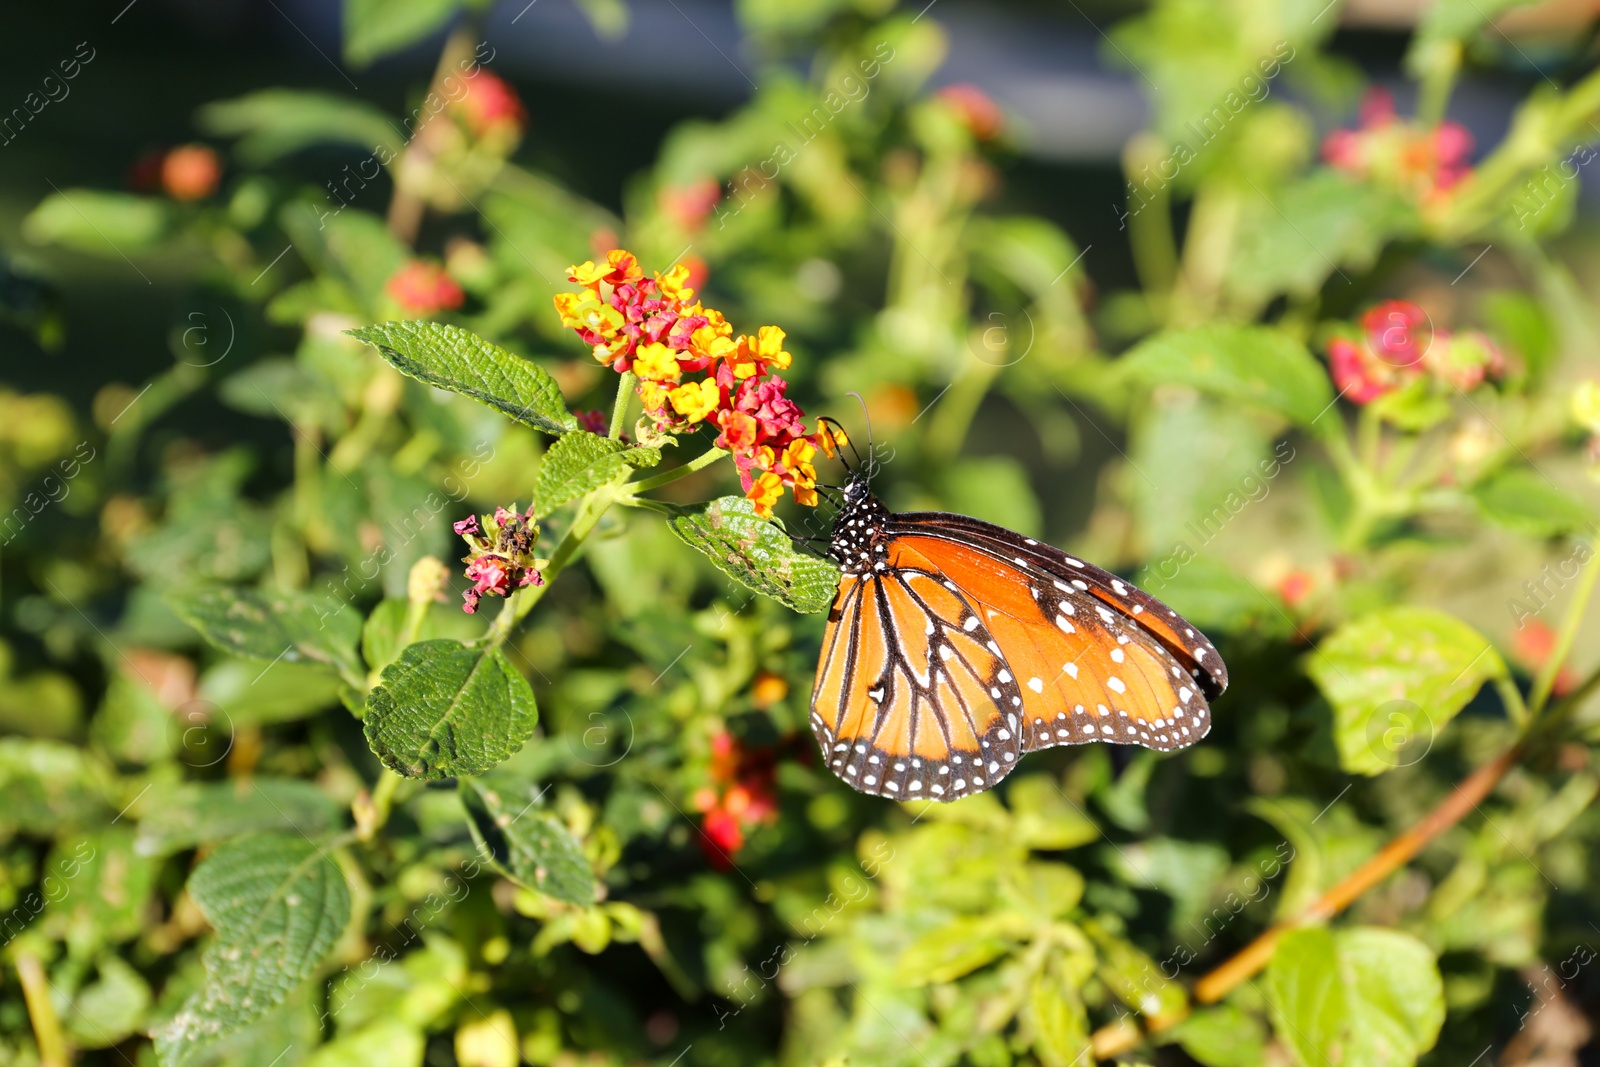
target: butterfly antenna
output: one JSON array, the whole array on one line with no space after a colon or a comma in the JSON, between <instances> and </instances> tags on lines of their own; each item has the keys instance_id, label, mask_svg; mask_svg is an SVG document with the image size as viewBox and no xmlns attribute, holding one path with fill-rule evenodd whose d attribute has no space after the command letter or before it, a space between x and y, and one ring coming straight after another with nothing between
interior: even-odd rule
<instances>
[{"instance_id":1,"label":"butterfly antenna","mask_svg":"<svg viewBox=\"0 0 1600 1067\"><path fill-rule=\"evenodd\" d=\"M864 423L866 427L868 443L868 460L864 467L869 483L875 467L875 453L873 447L873 442L868 409L864 398L857 392L851 392L845 394L855 397L862 407Z\"/></svg>"},{"instance_id":2,"label":"butterfly antenna","mask_svg":"<svg viewBox=\"0 0 1600 1067\"><path fill-rule=\"evenodd\" d=\"M854 444L853 438L849 434L844 432L842 425L836 420L827 416L821 416L818 421L835 427L844 438L856 460L854 468L849 461L844 459L842 452L838 453L840 460L852 474L861 464L860 456Z\"/></svg>"}]
</instances>

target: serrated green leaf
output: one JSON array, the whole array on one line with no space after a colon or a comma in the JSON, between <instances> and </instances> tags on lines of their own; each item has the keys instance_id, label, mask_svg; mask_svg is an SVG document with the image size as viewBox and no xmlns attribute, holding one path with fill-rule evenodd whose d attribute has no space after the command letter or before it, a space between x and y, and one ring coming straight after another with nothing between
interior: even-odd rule
<instances>
[{"instance_id":1,"label":"serrated green leaf","mask_svg":"<svg viewBox=\"0 0 1600 1067\"><path fill-rule=\"evenodd\" d=\"M538 718L532 689L499 649L471 649L454 640L439 639L412 644L382 672L382 684L369 695L364 725L367 742L387 767L412 778L438 778L483 773L518 751L532 734Z\"/></svg>"},{"instance_id":2,"label":"serrated green leaf","mask_svg":"<svg viewBox=\"0 0 1600 1067\"><path fill-rule=\"evenodd\" d=\"M241 782L189 783L156 788L143 808L146 813L139 823L135 847L140 856L164 855L187 848L255 832L293 831L315 836L336 829L342 824L341 808L308 781L257 776Z\"/></svg>"},{"instance_id":3,"label":"serrated green leaf","mask_svg":"<svg viewBox=\"0 0 1600 1067\"><path fill-rule=\"evenodd\" d=\"M274 87L202 106L197 117L203 131L218 136L239 138L234 149L241 163L257 167L312 146L327 144L351 145L375 153L382 150L394 156L404 146L400 134L385 113L375 107L338 94Z\"/></svg>"},{"instance_id":4,"label":"serrated green leaf","mask_svg":"<svg viewBox=\"0 0 1600 1067\"><path fill-rule=\"evenodd\" d=\"M381 57L407 48L440 29L462 5L462 0L348 0L344 5L344 54L353 65L365 66Z\"/></svg>"},{"instance_id":5,"label":"serrated green leaf","mask_svg":"<svg viewBox=\"0 0 1600 1067\"><path fill-rule=\"evenodd\" d=\"M1124 371L1151 385L1180 383L1213 395L1272 410L1304 426L1310 425L1334 398L1324 370L1302 343L1275 328L1214 323L1160 333L1134 347L1120 362Z\"/></svg>"},{"instance_id":6,"label":"serrated green leaf","mask_svg":"<svg viewBox=\"0 0 1600 1067\"><path fill-rule=\"evenodd\" d=\"M594 872L579 842L555 814L535 804L541 791L531 786L493 780L464 779L459 789L474 839L514 880L549 896L574 904L587 905L598 900Z\"/></svg>"},{"instance_id":7,"label":"serrated green leaf","mask_svg":"<svg viewBox=\"0 0 1600 1067\"><path fill-rule=\"evenodd\" d=\"M1032 1046L1043 1067L1077 1067L1092 1062L1088 1021L1079 991L1061 977L1053 967L1036 975L1030 986L1024 1010L1025 1021L1032 1036Z\"/></svg>"},{"instance_id":8,"label":"serrated green leaf","mask_svg":"<svg viewBox=\"0 0 1600 1067\"><path fill-rule=\"evenodd\" d=\"M356 651L362 621L358 612L336 598L301 591L278 593L224 587L181 590L168 595L174 611L213 644L229 652L262 660L314 663L333 668L348 677L360 677L361 667Z\"/></svg>"},{"instance_id":9,"label":"serrated green leaf","mask_svg":"<svg viewBox=\"0 0 1600 1067\"><path fill-rule=\"evenodd\" d=\"M562 436L545 453L534 487L535 517L543 517L568 502L582 496L612 479L621 469L652 467L660 460L660 450L653 448L629 448L621 442L587 432L575 432Z\"/></svg>"},{"instance_id":10,"label":"serrated green leaf","mask_svg":"<svg viewBox=\"0 0 1600 1067\"><path fill-rule=\"evenodd\" d=\"M1344 769L1373 776L1418 761L1432 745L1433 739L1487 681L1506 676L1506 665L1497 651L1472 627L1435 609L1404 606L1384 610L1347 623L1325 640L1309 660L1309 672L1334 709L1334 737Z\"/></svg>"},{"instance_id":11,"label":"serrated green leaf","mask_svg":"<svg viewBox=\"0 0 1600 1067\"><path fill-rule=\"evenodd\" d=\"M1517 467L1504 470L1473 487L1471 495L1484 517L1498 525L1533 537L1553 537L1592 530L1596 522L1595 512L1582 500L1554 485L1538 472L1528 468Z\"/></svg>"},{"instance_id":12,"label":"serrated green leaf","mask_svg":"<svg viewBox=\"0 0 1600 1067\"><path fill-rule=\"evenodd\" d=\"M154 1040L164 1067L177 1067L204 1044L240 1029L284 1001L297 986L316 971L349 922L351 902L348 887L338 865L310 840L298 834L249 837L223 845L194 870L186 889L216 933L204 952L205 982Z\"/></svg>"},{"instance_id":13,"label":"serrated green leaf","mask_svg":"<svg viewBox=\"0 0 1600 1067\"><path fill-rule=\"evenodd\" d=\"M1443 983L1432 952L1416 938L1397 931L1374 928L1354 928L1335 932L1320 928L1291 931L1279 942L1264 981L1277 1035L1305 1067L1325 1067L1330 1057L1344 1067L1392 1067L1412 1063L1435 1043L1445 1015Z\"/></svg>"},{"instance_id":14,"label":"serrated green leaf","mask_svg":"<svg viewBox=\"0 0 1600 1067\"><path fill-rule=\"evenodd\" d=\"M681 539L707 556L723 573L751 589L802 613L821 612L831 605L840 580L839 568L831 560L799 553L781 526L757 516L752 505L745 497L728 496L675 515L668 524Z\"/></svg>"},{"instance_id":15,"label":"serrated green leaf","mask_svg":"<svg viewBox=\"0 0 1600 1067\"><path fill-rule=\"evenodd\" d=\"M916 938L901 954L896 965L896 981L905 985L918 986L953 981L997 959L1009 951L1014 942L994 931L994 924L986 918L962 917Z\"/></svg>"},{"instance_id":16,"label":"serrated green leaf","mask_svg":"<svg viewBox=\"0 0 1600 1067\"><path fill-rule=\"evenodd\" d=\"M577 428L576 419L568 412L556 381L538 365L489 342L458 326L423 321L387 322L347 332L373 345L400 371L432 386L467 395L523 423L552 434L563 434Z\"/></svg>"}]
</instances>

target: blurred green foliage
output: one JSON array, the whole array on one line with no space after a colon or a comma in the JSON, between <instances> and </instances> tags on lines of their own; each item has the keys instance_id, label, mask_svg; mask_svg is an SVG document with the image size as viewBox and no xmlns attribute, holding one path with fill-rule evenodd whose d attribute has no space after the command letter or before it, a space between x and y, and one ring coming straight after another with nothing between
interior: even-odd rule
<instances>
[{"instance_id":1,"label":"blurred green foliage","mask_svg":"<svg viewBox=\"0 0 1600 1067\"><path fill-rule=\"evenodd\" d=\"M1111 27L1104 54L1149 92L1150 126L1127 144L1117 217L1141 286L1100 290L1092 250L1003 191L1025 130L974 89L929 90L949 45L939 14L879 0L740 0L759 91L723 116L677 123L613 208L518 152L531 118L495 74L479 0L346 0L344 61L363 66L452 26L435 75L396 116L348 96L276 86L204 107L197 128L228 154L169 153L145 190L60 189L30 211L23 235L59 253L164 265L206 299L165 341L173 363L148 381L104 384L83 412L53 394L0 391L3 641L0 645L0 1061L22 1065L812 1064L1073 1066L1113 1058L1226 1067L1468 1063L1569 1063L1588 1039L1600 901L1595 632L1583 615L1597 574L1594 250L1559 167L1596 136L1600 83L1579 40L1550 43L1570 74L1534 80L1504 139L1447 182L1446 106L1463 69L1514 67L1522 51L1488 22L1517 3L1434 5L1405 57L1419 94L1415 119L1374 118L1320 150L1314 131L1345 121L1364 79L1330 44L1339 14L1315 0L1162 0ZM617 246L650 269L687 262L731 321L788 330L794 397L853 424L857 391L871 415L881 494L897 510L938 506L1048 537L1138 580L1215 637L1234 679L1205 742L1172 756L1100 746L1036 754L1000 788L948 806L891 803L855 794L823 768L806 727L810 679L837 571L788 537L826 535L826 515L795 507L764 523L690 437L627 444L577 428L610 423L618 387L552 311L569 268ZM440 598L460 586L452 522L531 499L551 584L470 617ZM1207 1003L1193 984L1275 922L1293 922L1507 749L1509 773L1338 917L1318 912ZM1406 299L1429 316L1424 363L1390 362L1360 313L1384 298ZM54 345L62 327L34 282L7 271L6 321ZM587 142L545 146L556 159L604 150L628 117L596 110ZM586 0L596 33L615 34L630 16L619 0ZM183 431L183 410L221 415L222 440Z\"/></svg>"}]
</instances>

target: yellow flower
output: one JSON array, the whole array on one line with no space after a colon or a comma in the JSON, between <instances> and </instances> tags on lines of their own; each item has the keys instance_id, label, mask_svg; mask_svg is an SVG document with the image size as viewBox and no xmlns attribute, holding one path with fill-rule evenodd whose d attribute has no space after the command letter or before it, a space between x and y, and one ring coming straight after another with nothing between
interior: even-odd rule
<instances>
[{"instance_id":1,"label":"yellow flower","mask_svg":"<svg viewBox=\"0 0 1600 1067\"><path fill-rule=\"evenodd\" d=\"M779 369L786 369L791 365L792 357L783 347L786 336L785 331L776 326L762 326L759 331L756 343L755 354L761 359Z\"/></svg>"},{"instance_id":2,"label":"yellow flower","mask_svg":"<svg viewBox=\"0 0 1600 1067\"><path fill-rule=\"evenodd\" d=\"M764 518L770 518L772 514L772 507L782 497L783 487L781 479L776 475L769 472L761 475L755 480L747 493L757 515Z\"/></svg>"},{"instance_id":3,"label":"yellow flower","mask_svg":"<svg viewBox=\"0 0 1600 1067\"><path fill-rule=\"evenodd\" d=\"M810 441L804 438L796 438L786 446L782 455L783 466L791 472L797 485L812 486L815 482L816 473L812 462L816 449Z\"/></svg>"},{"instance_id":4,"label":"yellow flower","mask_svg":"<svg viewBox=\"0 0 1600 1067\"><path fill-rule=\"evenodd\" d=\"M687 301L693 298L695 290L686 286L690 273L689 268L681 263L672 268L664 274L656 273L656 279L661 292L666 299L676 301Z\"/></svg>"},{"instance_id":5,"label":"yellow flower","mask_svg":"<svg viewBox=\"0 0 1600 1067\"><path fill-rule=\"evenodd\" d=\"M645 409L651 412L657 412L664 411L668 405L671 391L662 385L651 381L641 381L638 391Z\"/></svg>"},{"instance_id":6,"label":"yellow flower","mask_svg":"<svg viewBox=\"0 0 1600 1067\"><path fill-rule=\"evenodd\" d=\"M625 321L620 311L600 300L592 290L585 290L579 293L562 293L554 296L554 302L562 321L563 326L582 331L593 331L608 338L614 337Z\"/></svg>"},{"instance_id":7,"label":"yellow flower","mask_svg":"<svg viewBox=\"0 0 1600 1067\"><path fill-rule=\"evenodd\" d=\"M798 504L809 507L817 506L819 496L813 487L796 484L793 488L794 498Z\"/></svg>"},{"instance_id":8,"label":"yellow flower","mask_svg":"<svg viewBox=\"0 0 1600 1067\"><path fill-rule=\"evenodd\" d=\"M683 384L670 391L671 402L675 410L693 423L701 422L719 407L721 399L720 389L715 381L709 378L696 382Z\"/></svg>"},{"instance_id":9,"label":"yellow flower","mask_svg":"<svg viewBox=\"0 0 1600 1067\"><path fill-rule=\"evenodd\" d=\"M635 353L632 368L642 380L653 382L677 382L682 374L675 352L664 344L657 342L651 342L638 347Z\"/></svg>"},{"instance_id":10,"label":"yellow flower","mask_svg":"<svg viewBox=\"0 0 1600 1067\"><path fill-rule=\"evenodd\" d=\"M578 266L568 266L568 279L593 289L602 281L608 281L615 285L642 279L642 272L635 257L625 250L613 249L607 255L606 261L600 264L588 260Z\"/></svg>"},{"instance_id":11,"label":"yellow flower","mask_svg":"<svg viewBox=\"0 0 1600 1067\"><path fill-rule=\"evenodd\" d=\"M836 455L838 451L850 443L844 431L833 424L828 422L819 422L816 438L826 456L831 459Z\"/></svg>"}]
</instances>

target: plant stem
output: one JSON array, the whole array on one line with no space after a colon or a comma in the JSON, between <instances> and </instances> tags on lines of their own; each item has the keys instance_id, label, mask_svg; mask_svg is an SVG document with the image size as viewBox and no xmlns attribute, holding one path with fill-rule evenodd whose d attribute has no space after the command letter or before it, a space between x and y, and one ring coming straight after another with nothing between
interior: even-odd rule
<instances>
[{"instance_id":1,"label":"plant stem","mask_svg":"<svg viewBox=\"0 0 1600 1067\"><path fill-rule=\"evenodd\" d=\"M1530 710L1535 720L1545 708L1559 672L1569 654L1579 626L1584 616L1597 579L1600 575L1600 551L1592 554L1581 575L1561 627L1555 647L1536 677L1529 701Z\"/></svg>"},{"instance_id":2,"label":"plant stem","mask_svg":"<svg viewBox=\"0 0 1600 1067\"><path fill-rule=\"evenodd\" d=\"M388 768L384 768L371 794L374 816L374 821L371 829L374 833L385 824L391 811L398 787L403 780L401 776Z\"/></svg>"},{"instance_id":3,"label":"plant stem","mask_svg":"<svg viewBox=\"0 0 1600 1067\"><path fill-rule=\"evenodd\" d=\"M423 132L431 121L439 120L440 116L433 115L412 132L410 140L395 161L393 175L394 187L386 222L391 233L408 246L414 245L428 205L420 189L434 163L434 152ZM443 83L460 61L473 54L473 35L467 26L460 26L450 35L442 49L430 85L430 94L447 95L442 92Z\"/></svg>"},{"instance_id":4,"label":"plant stem","mask_svg":"<svg viewBox=\"0 0 1600 1067\"><path fill-rule=\"evenodd\" d=\"M628 405L637 386L638 379L636 374L630 370L621 374L609 428L609 437L614 440L619 440L623 432Z\"/></svg>"},{"instance_id":5,"label":"plant stem","mask_svg":"<svg viewBox=\"0 0 1600 1067\"><path fill-rule=\"evenodd\" d=\"M691 474L730 454L727 450L714 447L688 463L663 473L631 483L626 486L627 495L631 497L654 489Z\"/></svg>"},{"instance_id":6,"label":"plant stem","mask_svg":"<svg viewBox=\"0 0 1600 1067\"><path fill-rule=\"evenodd\" d=\"M66 1042L51 997L48 978L39 959L29 951L17 953L15 963L38 1049L40 1067L68 1067L71 1061Z\"/></svg>"},{"instance_id":7,"label":"plant stem","mask_svg":"<svg viewBox=\"0 0 1600 1067\"><path fill-rule=\"evenodd\" d=\"M1206 1004L1215 1002L1266 965L1282 935L1299 927L1326 921L1411 860L1423 847L1477 808L1521 757L1526 748L1521 741L1459 783L1456 790L1414 826L1390 841L1379 853L1293 919L1274 925L1239 953L1203 977L1195 986L1196 999Z\"/></svg>"}]
</instances>

